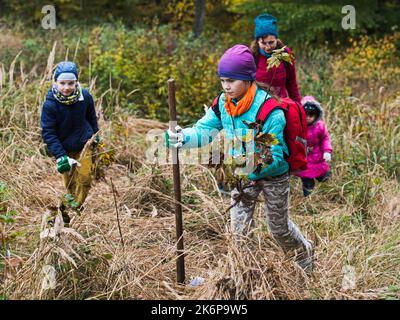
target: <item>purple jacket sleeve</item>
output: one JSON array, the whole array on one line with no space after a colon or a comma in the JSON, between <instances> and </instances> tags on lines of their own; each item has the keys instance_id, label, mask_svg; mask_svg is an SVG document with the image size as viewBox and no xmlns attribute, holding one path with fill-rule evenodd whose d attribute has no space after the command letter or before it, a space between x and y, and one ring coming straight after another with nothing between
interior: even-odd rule
<instances>
[{"instance_id":1,"label":"purple jacket sleeve","mask_svg":"<svg viewBox=\"0 0 400 320\"><path fill-rule=\"evenodd\" d=\"M325 124L321 121L321 130L320 134L321 140L321 148L322 152L328 152L332 153L333 150L332 147L328 131Z\"/></svg>"},{"instance_id":2,"label":"purple jacket sleeve","mask_svg":"<svg viewBox=\"0 0 400 320\"><path fill-rule=\"evenodd\" d=\"M286 81L286 88L288 92L289 97L294 100L300 103L301 99L300 93L298 87L295 68L295 62L293 58L292 59L292 64L286 63L286 74L287 72ZM291 54L291 50L287 47L286 50L289 54Z\"/></svg>"}]
</instances>

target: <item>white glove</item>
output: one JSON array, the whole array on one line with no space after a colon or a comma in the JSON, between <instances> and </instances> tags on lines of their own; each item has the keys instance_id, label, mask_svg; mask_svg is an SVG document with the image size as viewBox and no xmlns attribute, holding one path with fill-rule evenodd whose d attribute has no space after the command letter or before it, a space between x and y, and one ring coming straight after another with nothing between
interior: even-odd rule
<instances>
[{"instance_id":1,"label":"white glove","mask_svg":"<svg viewBox=\"0 0 400 320\"><path fill-rule=\"evenodd\" d=\"M327 152L324 152L323 157L323 158L326 162L330 162L331 160L331 153Z\"/></svg>"},{"instance_id":2,"label":"white glove","mask_svg":"<svg viewBox=\"0 0 400 320\"><path fill-rule=\"evenodd\" d=\"M75 164L79 167L82 165L76 160L67 156L68 163L71 168ZM63 157L59 157L61 158L56 159L56 162L57 164L65 158Z\"/></svg>"},{"instance_id":3,"label":"white glove","mask_svg":"<svg viewBox=\"0 0 400 320\"><path fill-rule=\"evenodd\" d=\"M78 161L72 158L68 157L68 162L72 169L72 167L75 163L77 166L78 167L82 166L81 165Z\"/></svg>"},{"instance_id":4,"label":"white glove","mask_svg":"<svg viewBox=\"0 0 400 320\"><path fill-rule=\"evenodd\" d=\"M175 148L181 148L183 145L184 140L184 136L182 130L182 129L178 124L175 128L176 132L174 132L170 129L168 129L167 134L167 138L166 136L167 142L167 146Z\"/></svg>"}]
</instances>

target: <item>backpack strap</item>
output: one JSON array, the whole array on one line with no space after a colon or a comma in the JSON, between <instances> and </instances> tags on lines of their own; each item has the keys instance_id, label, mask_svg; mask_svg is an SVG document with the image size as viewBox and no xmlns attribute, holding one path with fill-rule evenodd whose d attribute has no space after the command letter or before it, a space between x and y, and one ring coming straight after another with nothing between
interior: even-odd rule
<instances>
[{"instance_id":1,"label":"backpack strap","mask_svg":"<svg viewBox=\"0 0 400 320\"><path fill-rule=\"evenodd\" d=\"M271 97L269 97L269 99L267 94L266 99L259 109L256 117L256 121L258 121L263 127L270 114L275 110L280 109L284 111L284 112L288 111L282 106L282 104L275 99ZM287 158L287 154L284 154L284 157Z\"/></svg>"},{"instance_id":2,"label":"backpack strap","mask_svg":"<svg viewBox=\"0 0 400 320\"><path fill-rule=\"evenodd\" d=\"M279 109L285 111L285 108L275 99L271 97L268 98L268 94L264 102L259 109L256 117L256 121L258 121L263 125L264 125L269 116L274 110Z\"/></svg>"},{"instance_id":3,"label":"backpack strap","mask_svg":"<svg viewBox=\"0 0 400 320\"><path fill-rule=\"evenodd\" d=\"M303 120L302 111L301 113L303 106L297 101L292 100L295 102L299 116L301 128L303 136L307 136L306 131L307 133L307 125L305 117ZM300 137L301 136L296 136L296 141L297 141L301 142L307 149L307 140Z\"/></svg>"},{"instance_id":4,"label":"backpack strap","mask_svg":"<svg viewBox=\"0 0 400 320\"><path fill-rule=\"evenodd\" d=\"M211 107L215 114L218 118L220 121L221 119L221 113L219 107L219 102L220 96L221 96L223 92L221 92L214 100Z\"/></svg>"}]
</instances>

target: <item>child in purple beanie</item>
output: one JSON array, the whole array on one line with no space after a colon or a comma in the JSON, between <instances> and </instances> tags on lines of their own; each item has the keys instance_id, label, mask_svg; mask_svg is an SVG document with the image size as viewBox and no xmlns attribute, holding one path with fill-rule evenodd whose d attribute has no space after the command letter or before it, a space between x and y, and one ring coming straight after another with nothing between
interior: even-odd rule
<instances>
[{"instance_id":1,"label":"child in purple beanie","mask_svg":"<svg viewBox=\"0 0 400 320\"><path fill-rule=\"evenodd\" d=\"M229 156L234 159L245 158L247 163L248 157L254 156L257 151L255 147L254 139L248 139L249 134L254 137L254 129L249 128L248 123L256 122L257 115L260 109L271 96L256 83L256 65L251 50L245 45L235 45L224 53L218 64L218 73L223 90L221 94L215 98L212 107L208 109L205 115L192 127L183 129L177 126L175 132L169 129L166 133L166 143L169 148L197 148L210 143L220 130L224 129L226 139L233 141L246 141L246 143L229 144ZM250 183L244 188L234 189L231 194L232 206L230 210L231 228L236 240L243 240L243 236L247 236L254 228L253 214L259 194L263 193L264 199L266 220L273 236L278 243L286 252L293 251L297 253L296 262L307 273L312 272L313 260L313 244L303 236L297 227L289 218L289 166L285 159L288 154L288 150L284 137L284 130L286 122L283 110L277 105L271 112L262 126L262 133L273 135L278 142L270 147L272 158L260 171L254 170L254 166L246 172L242 171L239 175L246 175ZM247 151L253 150L253 155Z\"/></svg>"}]
</instances>

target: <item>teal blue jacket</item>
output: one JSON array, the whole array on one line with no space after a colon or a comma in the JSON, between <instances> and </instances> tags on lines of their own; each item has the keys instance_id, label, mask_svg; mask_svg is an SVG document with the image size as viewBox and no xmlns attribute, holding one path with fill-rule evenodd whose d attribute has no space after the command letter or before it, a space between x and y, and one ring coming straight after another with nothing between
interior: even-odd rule
<instances>
[{"instance_id":1,"label":"teal blue jacket","mask_svg":"<svg viewBox=\"0 0 400 320\"><path fill-rule=\"evenodd\" d=\"M226 112L224 104L225 97L223 92L219 98L217 108L209 108L206 113L193 127L183 129L184 141L183 148L197 148L209 144L221 129L225 129L225 138L231 140L237 139L242 140L251 130L242 121L255 122L259 109L267 98L268 93L257 87L255 98L249 110L239 116L233 117ZM276 176L281 175L288 171L289 166L285 159L284 154L289 155L288 149L284 139L284 129L286 124L286 120L282 109L276 109L268 117L263 126L262 131L267 133L274 134L279 143L271 147L273 162L257 174L252 172L247 175L250 180L256 180L270 176ZM228 151L231 156L235 157L245 153L242 143L231 143ZM246 150L249 152L255 148L254 142L246 143Z\"/></svg>"}]
</instances>

